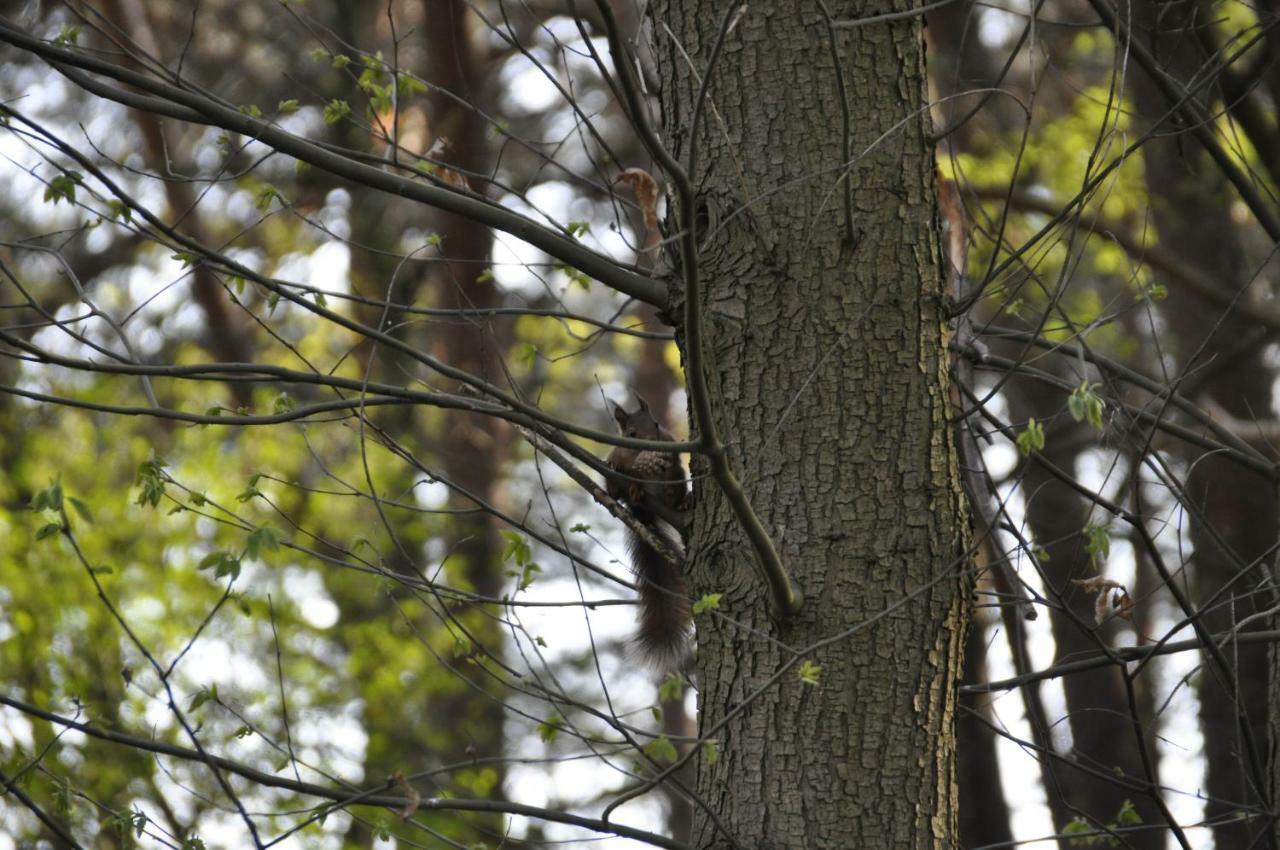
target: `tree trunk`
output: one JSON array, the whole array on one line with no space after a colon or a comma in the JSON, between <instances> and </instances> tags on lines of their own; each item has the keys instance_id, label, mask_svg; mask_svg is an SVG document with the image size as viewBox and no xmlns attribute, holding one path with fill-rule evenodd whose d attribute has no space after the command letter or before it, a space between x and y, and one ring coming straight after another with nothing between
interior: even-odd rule
<instances>
[{"instance_id":1,"label":"tree trunk","mask_svg":"<svg viewBox=\"0 0 1280 850\"><path fill-rule=\"evenodd\" d=\"M770 619L764 587L741 529L720 492L695 470L697 502L688 569L695 594L723 592L719 612L698 617L701 734L716 740L718 756L698 765L694 847L952 847L956 841L955 712L969 609L962 500L948 415L942 273L919 19L829 31L820 6L752 5L727 37L696 143L703 169L692 177L702 191L697 219L706 318L705 365L719 422L747 494L808 600L798 618L782 626ZM696 91L719 31L722 6L699 0L658 0L655 4L666 138L678 156L686 156ZM826 3L837 21L887 10L855 3ZM838 75L843 73L850 115L846 158ZM822 665L815 685L800 680L798 659Z\"/></svg>"},{"instance_id":2,"label":"tree trunk","mask_svg":"<svg viewBox=\"0 0 1280 850\"><path fill-rule=\"evenodd\" d=\"M456 766L429 781L428 792L475 798L500 798L504 792L502 767L480 762L503 752L504 724L501 696L493 687L469 687L466 680L484 676L475 661L501 654L504 638L497 619L477 605L447 605L424 594L404 605L404 595L366 593L335 583L343 624L357 633L362 622L409 620L425 651L420 662L397 662L433 672L405 683L398 700L388 700L379 673L389 662L384 656L366 651L355 656L356 679L362 682L369 742L364 761L365 777L382 779L397 771L408 773L409 755L417 764ZM502 485L501 471L510 450L510 433L499 420L465 413L403 409L373 414L435 475L451 484L448 523L394 510L385 514L397 541L388 562L392 570L415 576L424 561L441 559L447 583L493 599L500 595L505 575L494 520L476 507L476 500L493 504ZM425 226L440 237L439 255L424 263L401 263L398 240L411 223L423 226L424 209L359 187L353 191L354 243L376 249L353 252L353 276L357 292L401 306L425 298L432 306L480 310L498 305L501 295L484 276L493 242L490 230L466 218L427 210ZM428 138L418 140L423 149L442 139L439 158L460 172L487 174L491 155L480 116L488 67L474 42L468 5L460 0L425 0L395 10L406 54L421 54L420 75L432 85L425 98ZM362 319L457 367L490 380L499 379L502 342L485 316L420 323L399 309L370 305ZM383 30L386 9L353 5L345 10L349 44L363 44L392 36ZM465 819L443 818L431 825L449 838L461 841L485 841L501 826L495 816L482 814ZM361 356L373 357L373 375L400 382L415 369L409 359L386 347L368 347ZM376 830L356 819L347 834L347 846L370 846ZM421 474L406 465L401 482L380 485L402 493ZM439 539L439 554L426 555L432 537ZM392 130L393 115L383 115L380 128ZM483 180L470 179L473 190L485 192Z\"/></svg>"}]
</instances>

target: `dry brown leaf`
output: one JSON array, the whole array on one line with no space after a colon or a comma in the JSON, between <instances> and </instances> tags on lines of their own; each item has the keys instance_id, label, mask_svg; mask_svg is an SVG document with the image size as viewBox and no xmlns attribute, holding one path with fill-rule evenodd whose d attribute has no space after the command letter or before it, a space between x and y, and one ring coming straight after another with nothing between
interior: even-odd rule
<instances>
[{"instance_id":1,"label":"dry brown leaf","mask_svg":"<svg viewBox=\"0 0 1280 850\"><path fill-rule=\"evenodd\" d=\"M657 181L646 171L639 168L630 168L623 171L614 182L624 183L632 189L637 204L641 209L646 226L655 230L658 226L657 207L659 195Z\"/></svg>"},{"instance_id":2,"label":"dry brown leaf","mask_svg":"<svg viewBox=\"0 0 1280 850\"><path fill-rule=\"evenodd\" d=\"M443 167L437 167L435 171L435 176L445 183L460 189L469 191L471 187L465 175L451 169Z\"/></svg>"},{"instance_id":3,"label":"dry brown leaf","mask_svg":"<svg viewBox=\"0 0 1280 850\"><path fill-rule=\"evenodd\" d=\"M401 771L394 771L388 779L402 788L406 798L406 805L399 813L399 817L403 820L407 820L415 814L421 804L421 794L405 777Z\"/></svg>"},{"instance_id":4,"label":"dry brown leaf","mask_svg":"<svg viewBox=\"0 0 1280 850\"><path fill-rule=\"evenodd\" d=\"M1113 616L1131 621L1135 605L1124 586L1116 581L1100 576L1090 578L1070 580L1072 584L1087 592L1095 595L1095 623L1100 625Z\"/></svg>"}]
</instances>

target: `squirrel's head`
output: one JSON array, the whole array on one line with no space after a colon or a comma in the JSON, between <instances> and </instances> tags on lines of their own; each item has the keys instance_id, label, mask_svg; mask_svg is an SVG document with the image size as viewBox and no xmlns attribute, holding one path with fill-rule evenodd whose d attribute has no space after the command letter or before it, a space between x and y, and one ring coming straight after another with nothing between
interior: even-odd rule
<instances>
[{"instance_id":1,"label":"squirrel's head","mask_svg":"<svg viewBox=\"0 0 1280 850\"><path fill-rule=\"evenodd\" d=\"M614 418L624 436L641 439L661 439L661 426L652 414L644 400L637 396L639 407L633 412L628 412L622 405L609 401Z\"/></svg>"}]
</instances>

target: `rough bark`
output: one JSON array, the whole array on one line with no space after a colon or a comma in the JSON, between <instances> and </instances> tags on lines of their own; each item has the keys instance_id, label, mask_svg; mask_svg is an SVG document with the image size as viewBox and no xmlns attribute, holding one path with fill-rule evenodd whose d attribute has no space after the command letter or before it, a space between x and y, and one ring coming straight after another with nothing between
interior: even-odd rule
<instances>
[{"instance_id":1,"label":"rough bark","mask_svg":"<svg viewBox=\"0 0 1280 850\"><path fill-rule=\"evenodd\" d=\"M956 842L955 698L969 610L962 586L965 527L948 415L941 268L919 21L828 31L820 5L752 5L729 37L712 83L713 106L696 141L704 169L693 176L703 191L698 220L707 323L706 368L719 420L747 493L809 601L799 618L782 626L773 621L744 535L720 493L699 476L689 569L695 593L724 592L719 614L698 620L701 733L718 741L719 759L700 761L696 789L708 808L697 808L692 843L698 847L951 847ZM694 94L717 35L722 8L693 0L659 0L652 12L692 60L692 69L667 35L658 42L666 138L682 157L687 151ZM844 182L839 72L848 86L850 149L859 156ZM804 684L794 666L771 681L796 654L822 666L817 685ZM860 3L826 3L835 20L886 11ZM845 191L850 191L854 221L844 221Z\"/></svg>"}]
</instances>

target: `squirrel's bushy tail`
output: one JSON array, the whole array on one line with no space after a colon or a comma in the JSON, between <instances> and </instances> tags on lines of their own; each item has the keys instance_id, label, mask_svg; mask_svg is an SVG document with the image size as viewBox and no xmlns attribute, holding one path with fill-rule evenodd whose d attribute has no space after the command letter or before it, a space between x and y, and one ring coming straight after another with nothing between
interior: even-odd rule
<instances>
[{"instance_id":1,"label":"squirrel's bushy tail","mask_svg":"<svg viewBox=\"0 0 1280 850\"><path fill-rule=\"evenodd\" d=\"M690 648L691 612L686 583L680 566L669 562L657 551L632 533L629 537L633 569L638 580L639 611L636 644L645 661L661 672L677 671L687 659ZM673 549L680 550L679 543L669 534L662 534Z\"/></svg>"}]
</instances>

